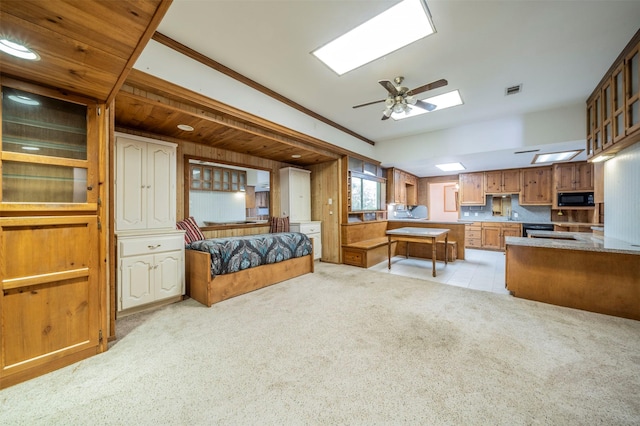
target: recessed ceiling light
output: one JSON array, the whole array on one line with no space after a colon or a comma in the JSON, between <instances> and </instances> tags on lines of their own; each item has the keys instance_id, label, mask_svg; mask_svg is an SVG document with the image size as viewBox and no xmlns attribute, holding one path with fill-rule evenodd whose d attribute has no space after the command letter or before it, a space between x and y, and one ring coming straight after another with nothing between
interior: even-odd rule
<instances>
[{"instance_id":1,"label":"recessed ceiling light","mask_svg":"<svg viewBox=\"0 0 640 426\"><path fill-rule=\"evenodd\" d=\"M192 126L184 124L180 124L176 126L181 130L190 132L194 130L194 128Z\"/></svg>"},{"instance_id":2,"label":"recessed ceiling light","mask_svg":"<svg viewBox=\"0 0 640 426\"><path fill-rule=\"evenodd\" d=\"M572 151L554 152L555 153L537 154L535 155L531 164L537 164L553 162L569 161L584 150L570 150Z\"/></svg>"},{"instance_id":3,"label":"recessed ceiling light","mask_svg":"<svg viewBox=\"0 0 640 426\"><path fill-rule=\"evenodd\" d=\"M343 74L410 44L435 32L429 11L425 0L404 0L371 19L311 53L323 62L339 75Z\"/></svg>"},{"instance_id":4,"label":"recessed ceiling light","mask_svg":"<svg viewBox=\"0 0 640 426\"><path fill-rule=\"evenodd\" d=\"M421 115L426 113L440 110L463 104L463 103L458 90L455 90L423 100L426 102L436 105L436 108L430 111L424 109L419 107L413 107L406 112L392 113L391 117L395 120L399 120L415 116Z\"/></svg>"},{"instance_id":5,"label":"recessed ceiling light","mask_svg":"<svg viewBox=\"0 0 640 426\"><path fill-rule=\"evenodd\" d=\"M291 157L297 159L297 158L301 158L301 155L299 154L292 154Z\"/></svg>"},{"instance_id":6,"label":"recessed ceiling light","mask_svg":"<svg viewBox=\"0 0 640 426\"><path fill-rule=\"evenodd\" d=\"M2 51L13 56L29 60L40 60L40 56L34 51L21 44L11 41L4 38L0 40L0 51Z\"/></svg>"},{"instance_id":7,"label":"recessed ceiling light","mask_svg":"<svg viewBox=\"0 0 640 426\"><path fill-rule=\"evenodd\" d=\"M453 171L458 171L465 170L465 168L461 163L457 162L455 163L449 163L436 165L436 167L443 171L448 171L446 172Z\"/></svg>"},{"instance_id":8,"label":"recessed ceiling light","mask_svg":"<svg viewBox=\"0 0 640 426\"><path fill-rule=\"evenodd\" d=\"M19 103L26 105L35 106L40 104L40 102L34 99L27 96L21 95L9 95L8 98L13 101Z\"/></svg>"}]
</instances>

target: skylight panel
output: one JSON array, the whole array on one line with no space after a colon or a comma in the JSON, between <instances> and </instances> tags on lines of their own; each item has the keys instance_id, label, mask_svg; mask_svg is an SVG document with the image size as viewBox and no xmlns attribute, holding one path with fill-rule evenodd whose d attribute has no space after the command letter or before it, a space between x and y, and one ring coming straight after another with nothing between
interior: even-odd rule
<instances>
[{"instance_id":1,"label":"skylight panel","mask_svg":"<svg viewBox=\"0 0 640 426\"><path fill-rule=\"evenodd\" d=\"M436 108L431 111L428 111L422 108L413 106L406 112L392 113L391 117L395 120L399 120L415 116L421 115L426 113L440 110L463 104L460 94L458 90L454 90L449 92L429 98L423 100L426 102L436 105Z\"/></svg>"},{"instance_id":2,"label":"skylight panel","mask_svg":"<svg viewBox=\"0 0 640 426\"><path fill-rule=\"evenodd\" d=\"M339 75L341 75L412 43L435 32L427 6L424 0L405 0L311 53L323 62Z\"/></svg>"}]
</instances>

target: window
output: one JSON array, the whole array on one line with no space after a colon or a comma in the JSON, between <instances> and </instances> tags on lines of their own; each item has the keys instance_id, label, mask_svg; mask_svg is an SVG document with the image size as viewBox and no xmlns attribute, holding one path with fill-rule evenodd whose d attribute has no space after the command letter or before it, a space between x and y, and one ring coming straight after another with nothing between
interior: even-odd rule
<instances>
[{"instance_id":1,"label":"window","mask_svg":"<svg viewBox=\"0 0 640 426\"><path fill-rule=\"evenodd\" d=\"M385 201L386 185L382 179L365 176L360 176L352 172L351 187L351 211L367 211L384 210Z\"/></svg>"}]
</instances>

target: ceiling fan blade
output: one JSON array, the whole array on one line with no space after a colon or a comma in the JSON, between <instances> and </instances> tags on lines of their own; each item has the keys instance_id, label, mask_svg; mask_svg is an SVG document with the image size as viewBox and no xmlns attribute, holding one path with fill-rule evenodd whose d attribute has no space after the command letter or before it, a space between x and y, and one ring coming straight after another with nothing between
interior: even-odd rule
<instances>
[{"instance_id":1,"label":"ceiling fan blade","mask_svg":"<svg viewBox=\"0 0 640 426\"><path fill-rule=\"evenodd\" d=\"M421 100L417 100L415 104L415 106L417 106L428 111L432 111L436 109L437 107L437 105L427 102Z\"/></svg>"},{"instance_id":2,"label":"ceiling fan blade","mask_svg":"<svg viewBox=\"0 0 640 426\"><path fill-rule=\"evenodd\" d=\"M423 92L435 89L441 87L446 86L449 82L445 79L441 79L436 81L435 81L425 85L421 86L409 91L411 93L415 95Z\"/></svg>"},{"instance_id":3,"label":"ceiling fan blade","mask_svg":"<svg viewBox=\"0 0 640 426\"><path fill-rule=\"evenodd\" d=\"M397 89L395 85L391 81L387 80L380 80L379 83L380 84L388 91L390 95L395 97L396 96L400 94Z\"/></svg>"},{"instance_id":4,"label":"ceiling fan blade","mask_svg":"<svg viewBox=\"0 0 640 426\"><path fill-rule=\"evenodd\" d=\"M388 120L390 118L391 114L388 115L384 114L383 115L381 119L382 120Z\"/></svg>"},{"instance_id":5,"label":"ceiling fan blade","mask_svg":"<svg viewBox=\"0 0 640 426\"><path fill-rule=\"evenodd\" d=\"M383 102L387 99L381 99L383 100L379 100L366 103L354 106L351 108L358 108L374 104L382 102Z\"/></svg>"}]
</instances>

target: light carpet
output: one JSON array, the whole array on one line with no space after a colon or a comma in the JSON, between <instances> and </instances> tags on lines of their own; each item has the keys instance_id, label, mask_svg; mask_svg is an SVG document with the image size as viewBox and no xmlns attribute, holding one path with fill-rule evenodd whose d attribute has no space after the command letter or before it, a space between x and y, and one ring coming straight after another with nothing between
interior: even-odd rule
<instances>
[{"instance_id":1,"label":"light carpet","mask_svg":"<svg viewBox=\"0 0 640 426\"><path fill-rule=\"evenodd\" d=\"M118 320L118 338L107 352L0 392L0 425L108 425L311 424L531 425L640 424L640 322L554 306L400 276L392 276L343 265L317 263L316 272L205 308L192 299Z\"/></svg>"}]
</instances>

